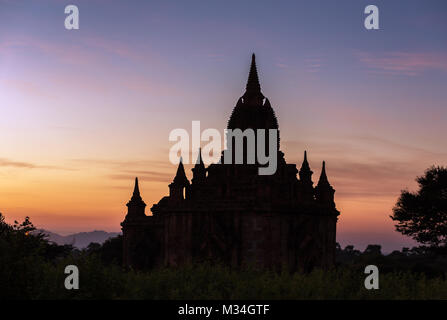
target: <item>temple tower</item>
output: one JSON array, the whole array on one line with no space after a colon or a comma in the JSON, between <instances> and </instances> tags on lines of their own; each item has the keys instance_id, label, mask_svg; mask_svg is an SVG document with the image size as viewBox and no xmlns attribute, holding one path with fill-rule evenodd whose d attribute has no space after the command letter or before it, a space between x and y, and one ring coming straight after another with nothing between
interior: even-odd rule
<instances>
[{"instance_id":1,"label":"temple tower","mask_svg":"<svg viewBox=\"0 0 447 320\"><path fill-rule=\"evenodd\" d=\"M123 232L123 265L126 267L132 266L136 267L138 263L135 258L135 248L144 240L144 224L147 218L145 211L146 204L141 197L138 182L138 178L135 178L135 183L133 193L131 199L126 205L128 209L124 220L121 224Z\"/></svg>"},{"instance_id":2,"label":"temple tower","mask_svg":"<svg viewBox=\"0 0 447 320\"><path fill-rule=\"evenodd\" d=\"M174 201L180 201L185 199L189 190L189 185L190 185L189 181L186 176L184 168L182 161L182 157L180 159L176 175L173 180L173 182L169 185L170 195L170 199Z\"/></svg>"},{"instance_id":3,"label":"temple tower","mask_svg":"<svg viewBox=\"0 0 447 320\"><path fill-rule=\"evenodd\" d=\"M136 176L133 194L130 200L126 205L128 208L128 212L126 216L126 220L131 220L137 218L145 217L145 209L146 205L144 201L142 199L140 193L138 181L138 179Z\"/></svg>"},{"instance_id":4,"label":"temple tower","mask_svg":"<svg viewBox=\"0 0 447 320\"><path fill-rule=\"evenodd\" d=\"M227 129L239 130L238 144L243 143L243 163L234 163L234 150L227 149L221 154L224 159L229 155L233 157L233 165L223 162L213 163L206 167L200 150L192 172L191 184L186 175L181 158L174 179L169 185L169 193L151 207L152 215L145 216L145 204L141 198L137 178L132 197L127 205L128 212L123 222L124 254L124 265L139 268L151 268L157 266L179 266L186 263L206 261L210 260L235 267L253 264L262 267L278 270L285 268L291 271L301 270L308 271L315 267L326 268L333 266L335 261L336 226L339 213L334 204L334 190L327 179L325 161L318 182L315 188L312 179L313 172L310 167L306 150L299 172L296 164L288 163L279 146L279 130L276 145L277 161L276 171L269 175L258 174L263 161L247 162L248 156L253 160L252 152L258 153L256 148L262 148L264 141L255 141L255 148L248 150L245 132L261 130L278 130L278 121L269 100L262 94L255 57L253 53L245 92L238 100L228 122ZM268 134L264 134L266 141L264 152L270 148ZM237 138L232 134L231 139Z\"/></svg>"},{"instance_id":5,"label":"temple tower","mask_svg":"<svg viewBox=\"0 0 447 320\"><path fill-rule=\"evenodd\" d=\"M192 183L199 183L204 181L206 177L206 169L202 159L201 150L201 148L199 148L198 157L195 165L192 169L193 174Z\"/></svg>"},{"instance_id":6,"label":"temple tower","mask_svg":"<svg viewBox=\"0 0 447 320\"><path fill-rule=\"evenodd\" d=\"M274 152L278 152L280 147L279 128L277 119L274 111L270 104L269 100L262 94L257 71L255 55L253 54L248 78L246 86L246 90L242 97L239 98L228 122L227 129L234 130L240 129L243 133L247 129L252 129L254 132L254 145L248 145L248 139L251 139L248 132L243 138L243 164L250 163L249 160L254 158L256 164L258 162L256 158L258 145L257 138L257 129L265 130L265 144L264 151L267 155L269 151L269 129L276 130L277 134L276 149ZM236 158L235 154L238 141L233 137L227 136L227 142L232 144L226 146L228 151L232 156L232 163L236 163Z\"/></svg>"},{"instance_id":7,"label":"temple tower","mask_svg":"<svg viewBox=\"0 0 447 320\"><path fill-rule=\"evenodd\" d=\"M302 187L302 196L304 201L308 201L308 202L313 200L313 196L314 190L313 186L312 177L313 172L310 168L307 158L307 151L305 151L304 154L304 159L301 167L299 171L299 175Z\"/></svg>"},{"instance_id":8,"label":"temple tower","mask_svg":"<svg viewBox=\"0 0 447 320\"><path fill-rule=\"evenodd\" d=\"M327 205L327 206L335 208L334 195L335 191L329 182L326 174L325 161L323 161L321 174L317 185L315 189L315 194L317 202L321 204Z\"/></svg>"}]
</instances>

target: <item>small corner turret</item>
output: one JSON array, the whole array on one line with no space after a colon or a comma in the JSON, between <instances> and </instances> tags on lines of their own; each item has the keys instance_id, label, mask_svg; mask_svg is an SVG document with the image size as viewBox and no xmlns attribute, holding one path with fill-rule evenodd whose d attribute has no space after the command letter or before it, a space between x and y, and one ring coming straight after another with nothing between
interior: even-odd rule
<instances>
[{"instance_id":1,"label":"small corner turret","mask_svg":"<svg viewBox=\"0 0 447 320\"><path fill-rule=\"evenodd\" d=\"M203 182L206 178L206 169L202 159L201 150L201 148L199 148L198 157L195 165L192 169L193 174L192 183L198 183Z\"/></svg>"},{"instance_id":2,"label":"small corner turret","mask_svg":"<svg viewBox=\"0 0 447 320\"><path fill-rule=\"evenodd\" d=\"M126 205L128 208L128 212L125 219L130 220L134 218L145 217L145 209L146 205L144 201L142 200L139 189L138 179L136 176L133 194L130 200Z\"/></svg>"},{"instance_id":3,"label":"small corner turret","mask_svg":"<svg viewBox=\"0 0 447 320\"><path fill-rule=\"evenodd\" d=\"M321 174L317 185L315 189L315 194L317 202L327 205L331 207L335 207L334 196L335 191L329 182L326 174L326 170L325 161L323 161Z\"/></svg>"},{"instance_id":4,"label":"small corner turret","mask_svg":"<svg viewBox=\"0 0 447 320\"><path fill-rule=\"evenodd\" d=\"M170 196L169 196L171 200L182 200L186 198L186 195L189 188L190 183L186 176L184 168L182 161L182 158L180 158L179 164L176 175L173 180L173 181L169 186L170 192Z\"/></svg>"}]
</instances>

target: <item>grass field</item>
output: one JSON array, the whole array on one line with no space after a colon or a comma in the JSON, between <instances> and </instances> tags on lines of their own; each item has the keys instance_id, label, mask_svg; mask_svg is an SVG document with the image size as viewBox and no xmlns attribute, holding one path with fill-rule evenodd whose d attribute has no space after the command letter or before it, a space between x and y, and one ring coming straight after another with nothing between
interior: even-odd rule
<instances>
[{"instance_id":1,"label":"grass field","mask_svg":"<svg viewBox=\"0 0 447 320\"><path fill-rule=\"evenodd\" d=\"M124 271L116 265L104 266L99 259L89 256L74 261L70 258L55 264L45 262L34 268L28 268L24 265L16 266L14 280L9 277L10 288L2 287L2 296L11 298L48 299L447 299L447 281L442 277L428 278L424 275L408 272L391 272L379 275L379 290L367 290L364 286L365 274L345 267L327 271L316 270L308 274L299 274L279 273L250 269L234 270L224 267L205 264L175 268L163 268L144 272ZM79 290L67 290L64 286L65 275L63 270L67 264L77 264L80 273Z\"/></svg>"}]
</instances>

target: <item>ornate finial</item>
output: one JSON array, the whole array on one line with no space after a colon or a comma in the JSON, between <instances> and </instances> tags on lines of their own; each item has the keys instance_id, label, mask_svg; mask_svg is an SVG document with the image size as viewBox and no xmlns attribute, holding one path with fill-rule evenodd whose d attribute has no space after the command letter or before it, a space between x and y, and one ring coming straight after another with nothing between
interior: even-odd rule
<instances>
[{"instance_id":1,"label":"ornate finial","mask_svg":"<svg viewBox=\"0 0 447 320\"><path fill-rule=\"evenodd\" d=\"M135 180L135 184L133 194L133 196L137 196L140 197L140 194L138 181L138 177L136 177Z\"/></svg>"},{"instance_id":2,"label":"ornate finial","mask_svg":"<svg viewBox=\"0 0 447 320\"><path fill-rule=\"evenodd\" d=\"M261 89L258 76L255 58L255 54L254 53L252 54L252 58L251 65L249 75L246 87L246 92L244 95L245 97L249 96L253 96L260 95L263 99L264 97L261 92Z\"/></svg>"},{"instance_id":3,"label":"ornate finial","mask_svg":"<svg viewBox=\"0 0 447 320\"><path fill-rule=\"evenodd\" d=\"M203 162L201 152L201 148L199 148L199 151L197 160L195 165L193 169L192 167L193 176L192 181L193 183L203 181L206 177L206 171L205 166Z\"/></svg>"},{"instance_id":4,"label":"ornate finial","mask_svg":"<svg viewBox=\"0 0 447 320\"><path fill-rule=\"evenodd\" d=\"M321 203L329 205L331 207L335 208L334 198L334 194L335 190L333 188L330 184L327 178L325 165L325 161L323 161L323 163L320 177L316 189L315 187L315 192L316 200Z\"/></svg>"},{"instance_id":5,"label":"ornate finial","mask_svg":"<svg viewBox=\"0 0 447 320\"><path fill-rule=\"evenodd\" d=\"M182 157L181 156L176 174L176 175L173 181L174 183L183 185L184 184L188 184L189 182L186 176L184 168L182 161Z\"/></svg>"},{"instance_id":6,"label":"ornate finial","mask_svg":"<svg viewBox=\"0 0 447 320\"><path fill-rule=\"evenodd\" d=\"M307 160L307 151L305 151L304 154L304 159L301 167L299 171L300 180L305 183L312 185L313 183L311 178L313 173L310 168L309 164Z\"/></svg>"},{"instance_id":7,"label":"ornate finial","mask_svg":"<svg viewBox=\"0 0 447 320\"><path fill-rule=\"evenodd\" d=\"M140 205L141 204L145 206L145 205L140 194L139 187L138 179L136 176L135 181L135 182L133 194L130 201L129 201L128 205L133 204L135 205L136 204Z\"/></svg>"},{"instance_id":8,"label":"ornate finial","mask_svg":"<svg viewBox=\"0 0 447 320\"><path fill-rule=\"evenodd\" d=\"M307 159L307 151L304 151L304 159L301 167L300 172L304 170L305 171L310 171L310 167Z\"/></svg>"},{"instance_id":9,"label":"ornate finial","mask_svg":"<svg viewBox=\"0 0 447 320\"><path fill-rule=\"evenodd\" d=\"M196 167L198 165L203 165L203 162L201 152L201 147L199 147L198 156L196 163Z\"/></svg>"},{"instance_id":10,"label":"ornate finial","mask_svg":"<svg viewBox=\"0 0 447 320\"><path fill-rule=\"evenodd\" d=\"M182 157L180 157L179 162L178 168L177 170L176 177L179 176L181 176L185 174L184 171L183 161Z\"/></svg>"},{"instance_id":11,"label":"ornate finial","mask_svg":"<svg viewBox=\"0 0 447 320\"><path fill-rule=\"evenodd\" d=\"M322 169L319 180L318 185L330 185L328 180L327 178L325 166L325 161L323 161L322 168Z\"/></svg>"}]
</instances>

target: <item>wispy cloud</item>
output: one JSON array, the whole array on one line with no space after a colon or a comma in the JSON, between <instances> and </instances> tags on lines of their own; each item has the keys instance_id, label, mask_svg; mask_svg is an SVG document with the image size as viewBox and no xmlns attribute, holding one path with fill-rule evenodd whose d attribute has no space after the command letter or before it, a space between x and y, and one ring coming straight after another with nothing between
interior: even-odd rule
<instances>
[{"instance_id":1,"label":"wispy cloud","mask_svg":"<svg viewBox=\"0 0 447 320\"><path fill-rule=\"evenodd\" d=\"M118 56L127 59L137 61L141 61L149 59L146 51L143 55L141 48L140 50L136 50L125 44L121 42L116 41L108 40L98 37L90 37L82 39L83 43L89 47L93 48L97 48L101 50Z\"/></svg>"},{"instance_id":2,"label":"wispy cloud","mask_svg":"<svg viewBox=\"0 0 447 320\"><path fill-rule=\"evenodd\" d=\"M15 40L3 41L0 44L0 55L15 55L19 49L32 49L54 58L63 63L73 64L77 65L80 64L86 64L100 61L97 56L86 50L83 46L70 44L59 44L32 38L25 36L17 36Z\"/></svg>"},{"instance_id":3,"label":"wispy cloud","mask_svg":"<svg viewBox=\"0 0 447 320\"><path fill-rule=\"evenodd\" d=\"M54 41L38 38L32 38L28 36L17 35L12 39L6 39L0 42L0 54L6 55L7 54L14 55L18 50L23 48L35 50L57 59L63 63L72 64L76 65L81 64L85 65L95 63L102 62L104 58L104 53L111 54L124 59L141 62L155 59L154 56L142 48L136 48L126 43L94 36L84 37L74 44Z\"/></svg>"},{"instance_id":4,"label":"wispy cloud","mask_svg":"<svg viewBox=\"0 0 447 320\"><path fill-rule=\"evenodd\" d=\"M275 64L278 68L282 69L286 69L290 67L286 64L282 63L277 63Z\"/></svg>"},{"instance_id":5,"label":"wispy cloud","mask_svg":"<svg viewBox=\"0 0 447 320\"><path fill-rule=\"evenodd\" d=\"M81 166L89 166L94 165L109 168L126 168L133 167L131 168L140 167L148 167L148 166L160 168L169 168L173 166L167 161L155 160L129 160L107 159L103 159L97 158L99 159L89 158L80 158L78 159L71 159L70 161L75 164Z\"/></svg>"},{"instance_id":6,"label":"wispy cloud","mask_svg":"<svg viewBox=\"0 0 447 320\"><path fill-rule=\"evenodd\" d=\"M73 159L72 161L76 166L83 167L100 167L106 170L106 177L113 180L124 180L131 181L136 177L144 181L144 180L152 182L162 182L167 183L171 181L175 173L175 166L166 161L154 160L135 160L91 159Z\"/></svg>"},{"instance_id":7,"label":"wispy cloud","mask_svg":"<svg viewBox=\"0 0 447 320\"><path fill-rule=\"evenodd\" d=\"M296 65L294 61L289 60L281 58L278 58L275 63L275 66L280 69L289 70L295 70L298 68L307 72L312 73L316 73L320 72L325 63L325 59L323 55L318 54L316 55L307 57L303 59L300 63L300 65Z\"/></svg>"},{"instance_id":8,"label":"wispy cloud","mask_svg":"<svg viewBox=\"0 0 447 320\"><path fill-rule=\"evenodd\" d=\"M204 55L205 58L210 59L217 61L223 61L225 60L225 56L224 54L216 53L208 53Z\"/></svg>"},{"instance_id":9,"label":"wispy cloud","mask_svg":"<svg viewBox=\"0 0 447 320\"><path fill-rule=\"evenodd\" d=\"M28 168L34 168L38 167L38 166L32 163L26 162L15 161L7 159L1 158L0 159L0 167L4 167L9 166L9 167Z\"/></svg>"},{"instance_id":10,"label":"wispy cloud","mask_svg":"<svg viewBox=\"0 0 447 320\"><path fill-rule=\"evenodd\" d=\"M68 170L73 170L75 169L61 167L59 166L44 165L36 164L31 162L27 162L17 161L9 159L4 158L0 158L0 167L7 167L24 168L33 169L38 168L43 169L47 169Z\"/></svg>"},{"instance_id":11,"label":"wispy cloud","mask_svg":"<svg viewBox=\"0 0 447 320\"><path fill-rule=\"evenodd\" d=\"M135 171L125 171L113 174L109 174L108 177L113 180L119 180L132 181L137 176L140 180L144 180L152 182L158 182L169 183L173 178L173 173L167 173L152 171L137 170Z\"/></svg>"},{"instance_id":12,"label":"wispy cloud","mask_svg":"<svg viewBox=\"0 0 447 320\"><path fill-rule=\"evenodd\" d=\"M324 59L321 57L313 57L311 58L306 58L305 61L305 65L307 72L312 73L316 73L320 72L324 62Z\"/></svg>"},{"instance_id":13,"label":"wispy cloud","mask_svg":"<svg viewBox=\"0 0 447 320\"><path fill-rule=\"evenodd\" d=\"M408 180L413 178L418 170L414 164L403 161L390 161L377 159L377 160L367 162L339 161L340 162L332 161L328 167L328 174L334 177L333 180L338 190L337 194L341 197L346 198L381 198L396 197L402 189L409 187L408 182L413 182Z\"/></svg>"},{"instance_id":14,"label":"wispy cloud","mask_svg":"<svg viewBox=\"0 0 447 320\"><path fill-rule=\"evenodd\" d=\"M422 53L400 52L392 52L381 54L375 54L363 52L359 52L355 54L359 60L366 65L370 72L372 73L409 76L415 76L430 70L437 70L447 72L447 54L443 53Z\"/></svg>"},{"instance_id":15,"label":"wispy cloud","mask_svg":"<svg viewBox=\"0 0 447 320\"><path fill-rule=\"evenodd\" d=\"M52 93L47 90L43 90L39 84L31 81L18 79L10 79L12 78L4 79L0 78L0 85L5 89L11 90L19 92L23 95L38 98L48 98L52 97Z\"/></svg>"},{"instance_id":16,"label":"wispy cloud","mask_svg":"<svg viewBox=\"0 0 447 320\"><path fill-rule=\"evenodd\" d=\"M326 160L329 180L337 190L337 197L344 200L350 200L369 199L370 201L388 199L392 202L398 195L401 190L407 188L411 189L416 186L415 178L431 165L444 164L447 160L447 153L414 146L380 137L364 135L362 136L348 136L330 141L321 141L317 139L307 144L312 146L308 155L314 174L314 181L317 182L321 169L321 161ZM289 156L294 155L289 162L298 164L298 169L302 160L301 148L305 145L303 141L289 140L281 143L287 149ZM301 150L298 153L291 150Z\"/></svg>"}]
</instances>

